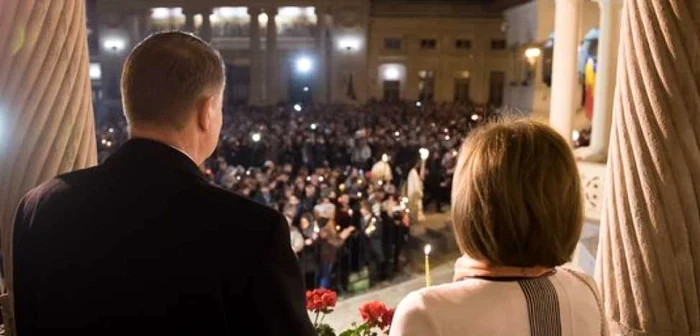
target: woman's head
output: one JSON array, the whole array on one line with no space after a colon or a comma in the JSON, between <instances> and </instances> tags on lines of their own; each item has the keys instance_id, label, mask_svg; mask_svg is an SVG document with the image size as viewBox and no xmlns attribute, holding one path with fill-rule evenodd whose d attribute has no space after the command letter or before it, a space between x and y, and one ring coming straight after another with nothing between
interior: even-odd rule
<instances>
[{"instance_id":1,"label":"woman's head","mask_svg":"<svg viewBox=\"0 0 700 336\"><path fill-rule=\"evenodd\" d=\"M569 261L580 236L583 217L583 207L579 176L573 155L565 140L551 128L538 122L527 120L512 120L490 124L474 130L464 143L459 156L453 183L452 210L456 238L462 252L473 258L495 265L527 267L532 266L558 266Z\"/></svg>"}]
</instances>

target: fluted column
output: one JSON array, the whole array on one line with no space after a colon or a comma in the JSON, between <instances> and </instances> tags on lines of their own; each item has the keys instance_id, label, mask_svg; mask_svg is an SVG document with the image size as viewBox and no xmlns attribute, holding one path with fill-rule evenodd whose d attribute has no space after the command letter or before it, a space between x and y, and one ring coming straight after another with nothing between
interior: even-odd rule
<instances>
[{"instance_id":1,"label":"fluted column","mask_svg":"<svg viewBox=\"0 0 700 336\"><path fill-rule=\"evenodd\" d=\"M316 87L313 93L313 98L315 102L327 103L327 94L328 90L326 68L326 44L327 38L326 15L326 10L323 8L318 6L314 8L317 19L316 36L316 63L314 67L314 73L316 80Z\"/></svg>"},{"instance_id":2,"label":"fluted column","mask_svg":"<svg viewBox=\"0 0 700 336\"><path fill-rule=\"evenodd\" d=\"M254 105L262 104L262 95L264 80L263 76L262 59L260 41L260 28L258 16L261 14L261 9L256 7L248 7L248 13L250 16L250 79L249 104Z\"/></svg>"},{"instance_id":3,"label":"fluted column","mask_svg":"<svg viewBox=\"0 0 700 336\"><path fill-rule=\"evenodd\" d=\"M622 10L621 35L610 149L596 275L600 286L612 335L700 335L700 120L697 115L700 104L700 34L700 3L694 0L626 0Z\"/></svg>"},{"instance_id":4,"label":"fluted column","mask_svg":"<svg viewBox=\"0 0 700 336\"><path fill-rule=\"evenodd\" d=\"M88 72L89 67L85 12L85 1L39 1L5 0L0 11L0 93L0 233L7 288L12 289L11 241L14 213L19 200L28 190L58 174L96 164L96 148L91 95L91 85ZM5 320L8 334L12 335L13 320L6 315ZM4 312L12 314L11 307L5 301L2 308Z\"/></svg>"},{"instance_id":5,"label":"fluted column","mask_svg":"<svg viewBox=\"0 0 700 336\"><path fill-rule=\"evenodd\" d=\"M190 11L186 11L184 12L185 18L184 31L189 32L194 32L194 13Z\"/></svg>"},{"instance_id":6,"label":"fluted column","mask_svg":"<svg viewBox=\"0 0 700 336\"><path fill-rule=\"evenodd\" d=\"M137 17L140 35L141 35L141 39L137 40L139 41L149 35L150 33L151 26L150 25L150 14L151 14L150 10L143 10L137 14Z\"/></svg>"},{"instance_id":7,"label":"fluted column","mask_svg":"<svg viewBox=\"0 0 700 336\"><path fill-rule=\"evenodd\" d=\"M269 104L277 103L279 99L279 81L278 77L279 69L278 63L277 42L276 16L278 11L276 7L269 7L264 10L268 17L266 33L266 65L265 69L266 77L266 83L265 87L266 91L266 102Z\"/></svg>"},{"instance_id":8,"label":"fluted column","mask_svg":"<svg viewBox=\"0 0 700 336\"><path fill-rule=\"evenodd\" d=\"M600 161L605 161L607 157L610 138L610 130L612 122L613 104L616 79L618 46L620 39L620 20L622 5L622 0L599 0L600 12L600 26L599 31L597 72L595 86L591 141L588 151L592 152L589 160Z\"/></svg>"},{"instance_id":9,"label":"fluted column","mask_svg":"<svg viewBox=\"0 0 700 336\"><path fill-rule=\"evenodd\" d=\"M577 67L578 33L582 0L556 0L555 9L555 21L552 78L550 113L550 125L556 130L570 143L572 138L573 118L577 108Z\"/></svg>"},{"instance_id":10,"label":"fluted column","mask_svg":"<svg viewBox=\"0 0 700 336\"><path fill-rule=\"evenodd\" d=\"M202 18L202 24L200 32L200 36L203 40L207 42L211 42L212 38L212 29L211 25L210 16L212 13L211 9L209 9L201 12Z\"/></svg>"}]
</instances>

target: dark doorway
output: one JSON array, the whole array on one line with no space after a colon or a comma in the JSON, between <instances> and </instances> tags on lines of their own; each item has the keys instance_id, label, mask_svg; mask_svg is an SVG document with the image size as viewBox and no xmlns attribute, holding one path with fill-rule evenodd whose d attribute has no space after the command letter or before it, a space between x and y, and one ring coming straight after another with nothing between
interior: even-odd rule
<instances>
[{"instance_id":1,"label":"dark doorway","mask_svg":"<svg viewBox=\"0 0 700 336\"><path fill-rule=\"evenodd\" d=\"M493 71L490 73L489 88L489 104L497 106L502 106L504 98L505 78L505 72L501 71Z\"/></svg>"},{"instance_id":2,"label":"dark doorway","mask_svg":"<svg viewBox=\"0 0 700 336\"><path fill-rule=\"evenodd\" d=\"M384 101L391 102L398 102L400 98L400 81L392 80L384 80L383 83L383 97Z\"/></svg>"},{"instance_id":3,"label":"dark doorway","mask_svg":"<svg viewBox=\"0 0 700 336\"><path fill-rule=\"evenodd\" d=\"M225 95L225 101L227 106L235 106L247 104L249 95L250 67L246 66L239 66L227 64L226 67L226 79L227 83L224 95Z\"/></svg>"},{"instance_id":4,"label":"dark doorway","mask_svg":"<svg viewBox=\"0 0 700 336\"><path fill-rule=\"evenodd\" d=\"M453 97L455 102L470 102L470 78L456 78L454 81L454 95Z\"/></svg>"}]
</instances>

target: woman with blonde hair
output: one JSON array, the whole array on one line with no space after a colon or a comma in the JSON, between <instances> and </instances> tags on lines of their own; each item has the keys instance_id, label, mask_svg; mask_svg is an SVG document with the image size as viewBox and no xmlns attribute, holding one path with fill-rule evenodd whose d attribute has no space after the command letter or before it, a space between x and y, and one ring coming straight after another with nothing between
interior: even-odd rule
<instances>
[{"instance_id":1,"label":"woman with blonde hair","mask_svg":"<svg viewBox=\"0 0 700 336\"><path fill-rule=\"evenodd\" d=\"M576 163L567 142L547 125L528 120L515 120L489 124L473 132L465 142L460 153L453 182L452 211L456 239L463 255L456 263L453 283L428 288L412 293L403 300L397 309L391 332L392 336L476 335L515 336L604 335L606 329L596 288L592 280L584 274L561 267L570 260L580 236L583 218L582 194Z\"/></svg>"}]
</instances>

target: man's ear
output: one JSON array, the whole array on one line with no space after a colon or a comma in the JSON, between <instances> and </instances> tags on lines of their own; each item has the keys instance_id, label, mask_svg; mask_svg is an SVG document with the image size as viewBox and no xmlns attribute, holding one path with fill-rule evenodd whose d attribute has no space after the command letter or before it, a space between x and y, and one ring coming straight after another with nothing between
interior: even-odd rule
<instances>
[{"instance_id":1,"label":"man's ear","mask_svg":"<svg viewBox=\"0 0 700 336\"><path fill-rule=\"evenodd\" d=\"M197 123L199 129L205 132L208 132L212 126L211 121L213 116L212 115L214 100L214 96L210 95L205 96L201 97L196 105Z\"/></svg>"}]
</instances>

